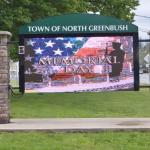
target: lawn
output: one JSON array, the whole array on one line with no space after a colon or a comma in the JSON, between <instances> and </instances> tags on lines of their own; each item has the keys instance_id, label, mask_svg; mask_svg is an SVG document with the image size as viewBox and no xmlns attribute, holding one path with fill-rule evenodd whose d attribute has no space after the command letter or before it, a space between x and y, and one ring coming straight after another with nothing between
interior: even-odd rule
<instances>
[{"instance_id":1,"label":"lawn","mask_svg":"<svg viewBox=\"0 0 150 150\"><path fill-rule=\"evenodd\" d=\"M59 118L75 117L75 118L79 117L83 118L98 117L150 117L150 91L145 89L142 89L142 90L138 92L130 91L111 92L91 93L64 93L42 94L25 94L25 95L21 97L17 97L17 96L11 98L11 117L16 118Z\"/></svg>"},{"instance_id":2,"label":"lawn","mask_svg":"<svg viewBox=\"0 0 150 150\"><path fill-rule=\"evenodd\" d=\"M150 149L150 133L134 132L120 132L112 133L114 132L93 133L40 133L34 132L22 133L16 132L18 133L0 133L0 149L5 150L146 150Z\"/></svg>"},{"instance_id":3,"label":"lawn","mask_svg":"<svg viewBox=\"0 0 150 150\"><path fill-rule=\"evenodd\" d=\"M64 93L42 94L25 94L23 97L17 96L11 98L11 116L14 118L54 118L77 117L81 117L85 118L92 117L150 117L150 90L143 89L138 92L129 91L113 92L91 93ZM52 133L44 132L46 133L36 132L18 132L10 133L0 132L0 149L5 150L30 150L28 149L37 150L146 150L150 149L150 132L112 132L90 133Z\"/></svg>"}]
</instances>

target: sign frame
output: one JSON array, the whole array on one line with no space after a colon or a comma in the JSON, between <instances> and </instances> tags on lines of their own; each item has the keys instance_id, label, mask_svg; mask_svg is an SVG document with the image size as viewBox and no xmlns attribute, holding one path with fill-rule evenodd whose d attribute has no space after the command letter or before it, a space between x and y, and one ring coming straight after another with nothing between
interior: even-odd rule
<instances>
[{"instance_id":1,"label":"sign frame","mask_svg":"<svg viewBox=\"0 0 150 150\"><path fill-rule=\"evenodd\" d=\"M54 24L58 25L56 22L55 17L60 19L61 17L61 21L59 22L60 24L62 20L63 22L63 17L69 17L69 18L74 16L76 18L83 18L83 22L84 21L84 17L90 17L89 19L89 23L91 24L95 24L92 22L90 22L90 18L95 17L100 19L98 20L101 20L101 16L106 23L110 18L112 22L114 20L116 21L117 19L117 24L121 23L122 25L122 22L130 26L129 31L121 32L112 31L112 32L89 32L72 32L64 33L60 32L48 33L38 32L40 33L30 33L26 31L29 25L40 24L38 23L42 24L43 23L45 19L41 20L43 21L42 23L37 21L25 26L22 26L19 31L19 45L23 46L24 44L24 39L27 38L32 38L49 37L74 37L78 36L81 37L86 37L90 36L94 37L103 36L132 36L133 38L133 56L134 74L134 90L137 91L139 90L139 60L138 41L138 30L137 26L133 25L121 20L115 18L102 16L97 15L81 14L72 14L68 15L60 16L49 17L48 20L53 20ZM19 54L19 88L20 92L24 93L25 91L25 75L24 73L25 69L25 65L24 54ZM69 25L70 25L71 21L68 20L69 21L65 23ZM76 23L81 25L81 22L79 21ZM102 24L104 24L103 21Z\"/></svg>"}]
</instances>

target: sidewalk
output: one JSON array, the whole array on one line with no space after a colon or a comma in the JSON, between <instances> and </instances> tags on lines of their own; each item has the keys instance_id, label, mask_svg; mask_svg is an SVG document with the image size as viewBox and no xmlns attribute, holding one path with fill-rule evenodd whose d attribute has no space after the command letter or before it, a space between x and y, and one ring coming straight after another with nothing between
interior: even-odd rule
<instances>
[{"instance_id":1,"label":"sidewalk","mask_svg":"<svg viewBox=\"0 0 150 150\"><path fill-rule=\"evenodd\" d=\"M11 119L11 123L7 124L0 124L0 131L39 131L58 132L92 132L111 131L150 131L150 118L66 118L62 119L56 118L58 119Z\"/></svg>"}]
</instances>

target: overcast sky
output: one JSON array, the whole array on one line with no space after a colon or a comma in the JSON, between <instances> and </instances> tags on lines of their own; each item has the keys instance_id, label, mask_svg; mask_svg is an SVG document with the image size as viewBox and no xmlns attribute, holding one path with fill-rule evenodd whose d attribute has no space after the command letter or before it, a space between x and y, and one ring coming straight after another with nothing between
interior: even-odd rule
<instances>
[{"instance_id":1,"label":"overcast sky","mask_svg":"<svg viewBox=\"0 0 150 150\"><path fill-rule=\"evenodd\" d=\"M140 4L137 8L135 12L137 15L146 16L150 17L150 0L139 0L140 2ZM145 18L136 16L134 19L135 20L134 24L139 26L139 30L144 29L142 30L150 31L150 18ZM139 34L140 37L144 38L148 38L148 37L147 33L140 31Z\"/></svg>"}]
</instances>

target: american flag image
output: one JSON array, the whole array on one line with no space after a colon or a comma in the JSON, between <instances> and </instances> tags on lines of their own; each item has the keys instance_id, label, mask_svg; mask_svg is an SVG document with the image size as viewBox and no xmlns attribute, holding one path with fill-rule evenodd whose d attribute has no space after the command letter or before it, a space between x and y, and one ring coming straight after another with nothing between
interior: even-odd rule
<instances>
[{"instance_id":1,"label":"american flag image","mask_svg":"<svg viewBox=\"0 0 150 150\"><path fill-rule=\"evenodd\" d=\"M40 59L46 57L52 58L57 57L68 57L75 56L79 57L98 56L104 57L106 49L107 43L118 41L121 42L122 46L128 54L132 57L132 47L133 45L131 36L111 36L109 37L60 37L26 38L25 41L25 86L26 90L40 89L46 86L64 86L82 83L82 84L97 83L106 83L107 81L107 74L100 74L99 75L98 70L102 70L102 67L97 65L93 67L94 72L92 73L80 73L76 74L72 73L67 73L63 72L63 67L65 66L54 66L46 64L44 65L40 65L39 62ZM111 48L108 50L110 51L113 49ZM128 74L128 71L126 71L126 74ZM127 65L127 70L129 70ZM132 80L132 85L133 83L133 78Z\"/></svg>"}]
</instances>

